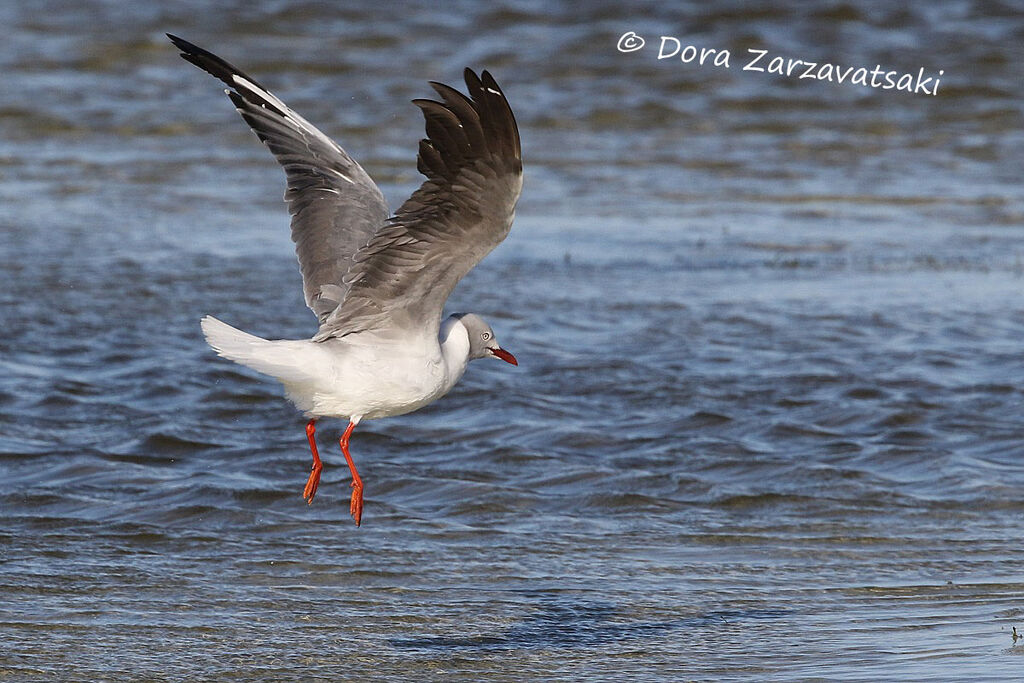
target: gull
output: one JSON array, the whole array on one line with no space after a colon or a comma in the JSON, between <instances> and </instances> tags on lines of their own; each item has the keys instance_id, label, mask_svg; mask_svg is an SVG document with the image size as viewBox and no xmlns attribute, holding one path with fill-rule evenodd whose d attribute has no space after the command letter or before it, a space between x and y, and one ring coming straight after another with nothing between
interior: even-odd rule
<instances>
[{"instance_id":1,"label":"gull","mask_svg":"<svg viewBox=\"0 0 1024 683\"><path fill-rule=\"evenodd\" d=\"M476 313L457 313L442 319L444 305L455 285L508 235L522 186L522 161L518 127L504 94L487 70L479 76L467 67L463 74L469 97L448 85L430 82L441 101L413 99L424 115L427 138L419 142L417 167L427 180L391 215L381 192L363 168L337 144L255 80L220 57L168 33L183 58L230 86L225 92L242 117L285 169L292 235L302 277L305 302L319 320L319 330L308 340L267 340L235 328L209 315L202 319L201 328L209 345L221 356L279 380L288 399L308 418L306 433L313 461L302 499L312 504L323 468L315 440L316 420L327 417L349 420L339 443L352 476L350 512L357 526L361 523L364 487L348 448L350 435L361 421L410 413L444 396L460 380L470 360L492 357L518 366L514 355L500 346L491 327Z\"/></svg>"}]
</instances>

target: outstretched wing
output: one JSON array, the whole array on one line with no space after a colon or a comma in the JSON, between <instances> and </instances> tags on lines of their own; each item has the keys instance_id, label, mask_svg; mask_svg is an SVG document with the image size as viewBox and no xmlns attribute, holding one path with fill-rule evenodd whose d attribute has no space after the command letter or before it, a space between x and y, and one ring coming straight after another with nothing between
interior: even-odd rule
<instances>
[{"instance_id":1,"label":"outstretched wing","mask_svg":"<svg viewBox=\"0 0 1024 683\"><path fill-rule=\"evenodd\" d=\"M519 135L514 116L501 89L486 70L480 78L468 68L464 72L469 98L441 83L430 83L443 101L413 100L425 115L427 138L420 142L417 166L427 179L354 257L354 263L343 280L349 289L344 303L327 319L314 339L322 340L366 330L391 331L402 336L408 331L436 336L444 303L459 280L508 235L522 186L522 161Z\"/></svg>"},{"instance_id":2,"label":"outstretched wing","mask_svg":"<svg viewBox=\"0 0 1024 683\"><path fill-rule=\"evenodd\" d=\"M345 298L349 285L343 281L354 262L353 258L388 218L388 209L381 192L368 175L342 148L249 76L221 58L178 37L167 35L182 52L182 57L225 83L233 89L226 92L243 118L284 168L287 180L286 200L292 217L291 230L302 276L305 301L322 324Z\"/></svg>"}]
</instances>

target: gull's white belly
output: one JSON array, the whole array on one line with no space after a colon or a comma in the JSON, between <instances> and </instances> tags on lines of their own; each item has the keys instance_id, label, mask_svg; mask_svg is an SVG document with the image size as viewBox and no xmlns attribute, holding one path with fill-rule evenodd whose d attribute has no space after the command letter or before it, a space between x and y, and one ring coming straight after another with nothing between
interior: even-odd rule
<instances>
[{"instance_id":1,"label":"gull's white belly","mask_svg":"<svg viewBox=\"0 0 1024 683\"><path fill-rule=\"evenodd\" d=\"M329 341L322 344L313 344L305 350L311 356L305 365L310 374L301 381L283 381L288 397L309 416L371 419L407 413L424 406L443 395L450 389L439 347L435 350L396 345L391 347L333 344Z\"/></svg>"}]
</instances>

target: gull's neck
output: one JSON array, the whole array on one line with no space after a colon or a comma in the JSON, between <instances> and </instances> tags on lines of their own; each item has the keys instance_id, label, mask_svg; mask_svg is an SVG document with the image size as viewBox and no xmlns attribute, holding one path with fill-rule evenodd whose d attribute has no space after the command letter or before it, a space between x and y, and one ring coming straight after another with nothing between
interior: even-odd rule
<instances>
[{"instance_id":1,"label":"gull's neck","mask_svg":"<svg viewBox=\"0 0 1024 683\"><path fill-rule=\"evenodd\" d=\"M450 317L443 321L440 329L439 336L442 356L445 368L447 389L450 389L463 375L469 360L470 345L468 331L458 318Z\"/></svg>"}]
</instances>

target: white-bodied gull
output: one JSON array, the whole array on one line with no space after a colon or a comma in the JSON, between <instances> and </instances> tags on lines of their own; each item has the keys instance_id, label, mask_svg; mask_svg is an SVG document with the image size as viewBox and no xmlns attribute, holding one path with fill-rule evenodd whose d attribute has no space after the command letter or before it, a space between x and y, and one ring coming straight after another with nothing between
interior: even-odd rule
<instances>
[{"instance_id":1,"label":"white-bodied gull","mask_svg":"<svg viewBox=\"0 0 1024 683\"><path fill-rule=\"evenodd\" d=\"M187 60L229 85L226 92L241 115L286 170L287 200L306 302L320 322L312 339L271 341L240 331L208 315L200 322L208 343L219 355L280 380L289 399L310 419L305 428L314 463L302 496L310 504L317 492L322 466L314 436L317 418L336 417L350 421L339 443L352 474L351 513L357 525L362 521L363 485L349 451L350 434L361 420L404 414L424 406L446 394L462 376L470 360L491 357L516 365L515 356L500 347L490 326L476 314L454 314L442 320L442 309L457 282L508 235L522 186L522 163L518 128L506 98L489 73L463 72L469 97L448 86L430 82L442 101L414 100L425 116L427 138L420 142L416 168L428 179L391 216L381 192L368 175L342 148L245 73L215 55L173 35L167 35Z\"/></svg>"}]
</instances>

